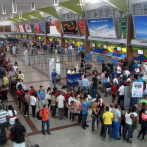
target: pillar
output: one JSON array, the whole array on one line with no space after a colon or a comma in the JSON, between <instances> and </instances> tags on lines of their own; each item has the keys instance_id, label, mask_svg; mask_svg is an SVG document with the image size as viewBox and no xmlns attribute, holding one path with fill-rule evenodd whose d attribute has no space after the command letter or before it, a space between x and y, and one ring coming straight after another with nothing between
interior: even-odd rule
<instances>
[{"instance_id":1,"label":"pillar","mask_svg":"<svg viewBox=\"0 0 147 147\"><path fill-rule=\"evenodd\" d=\"M127 48L127 60L129 64L132 60L133 58L133 51L131 45L130 47L131 41L133 38L133 31L134 33L133 28L133 22L132 15L128 15L127 18L128 23L127 21L128 25L127 23L127 46L126 44Z\"/></svg>"},{"instance_id":2,"label":"pillar","mask_svg":"<svg viewBox=\"0 0 147 147\"><path fill-rule=\"evenodd\" d=\"M65 39L63 37L63 33L61 31L61 48L64 47L65 47Z\"/></svg>"},{"instance_id":3,"label":"pillar","mask_svg":"<svg viewBox=\"0 0 147 147\"><path fill-rule=\"evenodd\" d=\"M45 22L45 41L47 45L47 39L48 27L48 22Z\"/></svg>"},{"instance_id":4,"label":"pillar","mask_svg":"<svg viewBox=\"0 0 147 147\"><path fill-rule=\"evenodd\" d=\"M87 24L87 20L85 18L85 51L86 53L90 53L91 49L90 48L90 42L88 40L89 33Z\"/></svg>"}]
</instances>

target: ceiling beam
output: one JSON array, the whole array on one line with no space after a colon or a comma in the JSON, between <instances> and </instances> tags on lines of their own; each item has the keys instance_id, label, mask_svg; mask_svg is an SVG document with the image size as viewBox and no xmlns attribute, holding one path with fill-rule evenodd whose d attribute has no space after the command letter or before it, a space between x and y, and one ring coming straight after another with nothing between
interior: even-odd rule
<instances>
[{"instance_id":1,"label":"ceiling beam","mask_svg":"<svg viewBox=\"0 0 147 147\"><path fill-rule=\"evenodd\" d=\"M15 17L13 17L13 19L21 22L25 22L24 21L23 19L19 19L19 17L17 16Z\"/></svg>"},{"instance_id":2,"label":"ceiling beam","mask_svg":"<svg viewBox=\"0 0 147 147\"><path fill-rule=\"evenodd\" d=\"M43 20L43 19L39 11L34 11L25 13L26 14L34 17L38 19Z\"/></svg>"},{"instance_id":3,"label":"ceiling beam","mask_svg":"<svg viewBox=\"0 0 147 147\"><path fill-rule=\"evenodd\" d=\"M18 23L18 21L14 19L10 18L6 19L15 23Z\"/></svg>"},{"instance_id":4,"label":"ceiling beam","mask_svg":"<svg viewBox=\"0 0 147 147\"><path fill-rule=\"evenodd\" d=\"M24 15L23 13L22 18L27 20L29 21L33 21L32 20L29 15L25 14Z\"/></svg>"}]
</instances>

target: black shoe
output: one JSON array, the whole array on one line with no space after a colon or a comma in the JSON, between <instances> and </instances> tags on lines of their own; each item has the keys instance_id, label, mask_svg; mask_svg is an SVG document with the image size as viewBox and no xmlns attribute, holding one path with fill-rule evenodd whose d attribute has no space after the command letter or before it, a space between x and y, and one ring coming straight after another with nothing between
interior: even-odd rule
<instances>
[{"instance_id":1,"label":"black shoe","mask_svg":"<svg viewBox=\"0 0 147 147\"><path fill-rule=\"evenodd\" d=\"M47 135L43 132L42 133L43 135Z\"/></svg>"},{"instance_id":2,"label":"black shoe","mask_svg":"<svg viewBox=\"0 0 147 147\"><path fill-rule=\"evenodd\" d=\"M81 127L85 130L87 128L83 127Z\"/></svg>"},{"instance_id":3,"label":"black shoe","mask_svg":"<svg viewBox=\"0 0 147 147\"><path fill-rule=\"evenodd\" d=\"M116 138L118 139L114 139L117 140L121 140L121 138Z\"/></svg>"},{"instance_id":4,"label":"black shoe","mask_svg":"<svg viewBox=\"0 0 147 147\"><path fill-rule=\"evenodd\" d=\"M49 133L48 131L47 134L51 135L50 131Z\"/></svg>"},{"instance_id":5,"label":"black shoe","mask_svg":"<svg viewBox=\"0 0 147 147\"><path fill-rule=\"evenodd\" d=\"M85 125L85 127L89 127L89 125Z\"/></svg>"}]
</instances>

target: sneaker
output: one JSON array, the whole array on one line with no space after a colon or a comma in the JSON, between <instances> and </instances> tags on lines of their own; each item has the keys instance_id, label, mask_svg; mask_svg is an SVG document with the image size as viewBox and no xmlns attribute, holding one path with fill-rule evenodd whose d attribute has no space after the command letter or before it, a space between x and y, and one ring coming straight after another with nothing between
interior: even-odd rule
<instances>
[{"instance_id":1,"label":"sneaker","mask_svg":"<svg viewBox=\"0 0 147 147\"><path fill-rule=\"evenodd\" d=\"M101 137L102 140L105 141L105 138Z\"/></svg>"},{"instance_id":2,"label":"sneaker","mask_svg":"<svg viewBox=\"0 0 147 147\"><path fill-rule=\"evenodd\" d=\"M50 131L49 133L48 131L47 134L51 135Z\"/></svg>"},{"instance_id":3,"label":"sneaker","mask_svg":"<svg viewBox=\"0 0 147 147\"><path fill-rule=\"evenodd\" d=\"M42 132L43 135L47 135L46 134Z\"/></svg>"},{"instance_id":4,"label":"sneaker","mask_svg":"<svg viewBox=\"0 0 147 147\"><path fill-rule=\"evenodd\" d=\"M88 127L90 126L86 124L85 126Z\"/></svg>"},{"instance_id":5,"label":"sneaker","mask_svg":"<svg viewBox=\"0 0 147 147\"><path fill-rule=\"evenodd\" d=\"M118 139L114 139L117 140L121 140L121 138L116 138Z\"/></svg>"},{"instance_id":6,"label":"sneaker","mask_svg":"<svg viewBox=\"0 0 147 147\"><path fill-rule=\"evenodd\" d=\"M114 139L110 138L109 141L112 141Z\"/></svg>"},{"instance_id":7,"label":"sneaker","mask_svg":"<svg viewBox=\"0 0 147 147\"><path fill-rule=\"evenodd\" d=\"M83 127L81 127L85 130L87 128Z\"/></svg>"}]
</instances>

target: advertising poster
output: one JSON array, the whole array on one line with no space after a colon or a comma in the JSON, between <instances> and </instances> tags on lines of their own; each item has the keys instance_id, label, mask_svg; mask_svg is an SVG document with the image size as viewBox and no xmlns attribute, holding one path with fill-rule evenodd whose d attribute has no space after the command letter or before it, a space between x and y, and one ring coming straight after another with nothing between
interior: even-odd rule
<instances>
[{"instance_id":1,"label":"advertising poster","mask_svg":"<svg viewBox=\"0 0 147 147\"><path fill-rule=\"evenodd\" d=\"M30 25L31 24L26 24L25 27L26 28L26 32L31 33L32 31Z\"/></svg>"},{"instance_id":2,"label":"advertising poster","mask_svg":"<svg viewBox=\"0 0 147 147\"><path fill-rule=\"evenodd\" d=\"M136 39L147 39L147 16L134 16L134 23L135 27Z\"/></svg>"},{"instance_id":3,"label":"advertising poster","mask_svg":"<svg viewBox=\"0 0 147 147\"><path fill-rule=\"evenodd\" d=\"M20 32L20 29L18 24L17 29L17 31Z\"/></svg>"},{"instance_id":4,"label":"advertising poster","mask_svg":"<svg viewBox=\"0 0 147 147\"><path fill-rule=\"evenodd\" d=\"M34 24L30 24L31 30L34 34Z\"/></svg>"},{"instance_id":5,"label":"advertising poster","mask_svg":"<svg viewBox=\"0 0 147 147\"><path fill-rule=\"evenodd\" d=\"M85 21L83 20L79 21L78 22L78 23L80 35L84 36L85 34Z\"/></svg>"},{"instance_id":6,"label":"advertising poster","mask_svg":"<svg viewBox=\"0 0 147 147\"><path fill-rule=\"evenodd\" d=\"M11 26L4 26L5 33L6 32L11 32Z\"/></svg>"},{"instance_id":7,"label":"advertising poster","mask_svg":"<svg viewBox=\"0 0 147 147\"><path fill-rule=\"evenodd\" d=\"M143 91L143 82L133 82L132 93L132 97L142 97Z\"/></svg>"},{"instance_id":8,"label":"advertising poster","mask_svg":"<svg viewBox=\"0 0 147 147\"><path fill-rule=\"evenodd\" d=\"M26 28L24 24L23 26L24 32L26 32Z\"/></svg>"},{"instance_id":9,"label":"advertising poster","mask_svg":"<svg viewBox=\"0 0 147 147\"><path fill-rule=\"evenodd\" d=\"M0 32L4 32L4 27L2 26L0 26Z\"/></svg>"},{"instance_id":10,"label":"advertising poster","mask_svg":"<svg viewBox=\"0 0 147 147\"><path fill-rule=\"evenodd\" d=\"M61 34L61 25L60 20L54 20L50 21L50 31L49 29L50 34Z\"/></svg>"},{"instance_id":11,"label":"advertising poster","mask_svg":"<svg viewBox=\"0 0 147 147\"><path fill-rule=\"evenodd\" d=\"M45 24L43 23L40 24L41 30L42 32L40 33L45 33Z\"/></svg>"},{"instance_id":12,"label":"advertising poster","mask_svg":"<svg viewBox=\"0 0 147 147\"><path fill-rule=\"evenodd\" d=\"M22 25L19 25L20 32L24 33L24 30Z\"/></svg>"},{"instance_id":13,"label":"advertising poster","mask_svg":"<svg viewBox=\"0 0 147 147\"><path fill-rule=\"evenodd\" d=\"M113 19L114 18L101 18L99 19L87 19L87 20L89 31L90 36L94 37L109 38L117 38L114 24Z\"/></svg>"},{"instance_id":14,"label":"advertising poster","mask_svg":"<svg viewBox=\"0 0 147 147\"><path fill-rule=\"evenodd\" d=\"M122 33L124 38L128 37L127 36L127 18L120 18L119 21L121 32Z\"/></svg>"},{"instance_id":15,"label":"advertising poster","mask_svg":"<svg viewBox=\"0 0 147 147\"><path fill-rule=\"evenodd\" d=\"M62 21L61 26L62 24L62 29L64 34L77 35L79 35L77 22L75 21Z\"/></svg>"},{"instance_id":16,"label":"advertising poster","mask_svg":"<svg viewBox=\"0 0 147 147\"><path fill-rule=\"evenodd\" d=\"M41 33L41 31L42 33L41 28L39 23L35 23L34 26L35 32L37 33Z\"/></svg>"}]
</instances>

